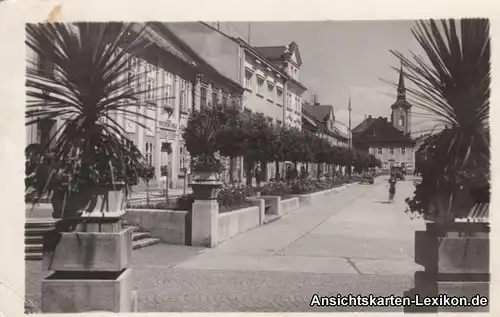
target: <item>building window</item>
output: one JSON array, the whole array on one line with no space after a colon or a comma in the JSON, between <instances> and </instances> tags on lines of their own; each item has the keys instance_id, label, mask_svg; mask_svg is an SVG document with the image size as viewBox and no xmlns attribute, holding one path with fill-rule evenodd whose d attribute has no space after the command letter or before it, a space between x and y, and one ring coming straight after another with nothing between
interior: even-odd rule
<instances>
[{"instance_id":1,"label":"building window","mask_svg":"<svg viewBox=\"0 0 500 317\"><path fill-rule=\"evenodd\" d=\"M406 154L406 149L405 148L401 148L401 154L404 155Z\"/></svg>"},{"instance_id":2,"label":"building window","mask_svg":"<svg viewBox=\"0 0 500 317\"><path fill-rule=\"evenodd\" d=\"M274 86L271 84L269 82L267 86L268 90L268 96L267 96L269 100L274 101Z\"/></svg>"},{"instance_id":3,"label":"building window","mask_svg":"<svg viewBox=\"0 0 500 317\"><path fill-rule=\"evenodd\" d=\"M399 120L399 124L400 126L404 126L404 118L402 115Z\"/></svg>"},{"instance_id":4,"label":"building window","mask_svg":"<svg viewBox=\"0 0 500 317\"><path fill-rule=\"evenodd\" d=\"M247 71L245 73L245 88L249 90L252 90L253 86L252 88L252 73L251 73Z\"/></svg>"},{"instance_id":5,"label":"building window","mask_svg":"<svg viewBox=\"0 0 500 317\"><path fill-rule=\"evenodd\" d=\"M381 155L383 154L383 152L382 148L378 148L378 154Z\"/></svg>"},{"instance_id":6,"label":"building window","mask_svg":"<svg viewBox=\"0 0 500 317\"><path fill-rule=\"evenodd\" d=\"M147 81L147 100L152 101L155 99L155 79L148 76Z\"/></svg>"},{"instance_id":7,"label":"building window","mask_svg":"<svg viewBox=\"0 0 500 317\"><path fill-rule=\"evenodd\" d=\"M390 148L390 154L393 155L394 155L394 148Z\"/></svg>"},{"instance_id":8,"label":"building window","mask_svg":"<svg viewBox=\"0 0 500 317\"><path fill-rule=\"evenodd\" d=\"M205 107L207 104L207 89L203 87L202 89L201 87L200 94L201 94L200 103L201 107Z\"/></svg>"},{"instance_id":9,"label":"building window","mask_svg":"<svg viewBox=\"0 0 500 317\"><path fill-rule=\"evenodd\" d=\"M145 156L146 160L149 165L152 165L152 143L147 142L145 146L146 147L145 152Z\"/></svg>"},{"instance_id":10,"label":"building window","mask_svg":"<svg viewBox=\"0 0 500 317\"><path fill-rule=\"evenodd\" d=\"M287 101L286 99L287 108L292 108L292 98L291 93L287 93Z\"/></svg>"},{"instance_id":11,"label":"building window","mask_svg":"<svg viewBox=\"0 0 500 317\"><path fill-rule=\"evenodd\" d=\"M281 105L283 104L282 100L283 96L283 90L280 88L276 88L276 90L277 98L276 103Z\"/></svg>"},{"instance_id":12,"label":"building window","mask_svg":"<svg viewBox=\"0 0 500 317\"><path fill-rule=\"evenodd\" d=\"M154 67L151 65L147 64L145 65L146 73L146 88L146 100L151 101L155 99L156 93L155 88L156 90L156 71Z\"/></svg>"},{"instance_id":13,"label":"building window","mask_svg":"<svg viewBox=\"0 0 500 317\"><path fill-rule=\"evenodd\" d=\"M188 110L187 109L187 84L186 80L182 79L180 79L180 92L179 99L180 109L184 111Z\"/></svg>"},{"instance_id":14,"label":"building window","mask_svg":"<svg viewBox=\"0 0 500 317\"><path fill-rule=\"evenodd\" d=\"M264 87L263 89L264 84L264 80L260 78L257 78L257 94L263 96L264 94Z\"/></svg>"},{"instance_id":15,"label":"building window","mask_svg":"<svg viewBox=\"0 0 500 317\"><path fill-rule=\"evenodd\" d=\"M218 103L218 95L216 91L212 92L212 103L213 105L217 105Z\"/></svg>"},{"instance_id":16,"label":"building window","mask_svg":"<svg viewBox=\"0 0 500 317\"><path fill-rule=\"evenodd\" d=\"M165 101L164 103L165 107L173 108L174 100L175 97L173 91L174 91L173 86L173 75L169 73L165 73ZM163 113L165 113L167 109L163 109Z\"/></svg>"},{"instance_id":17,"label":"building window","mask_svg":"<svg viewBox=\"0 0 500 317\"><path fill-rule=\"evenodd\" d=\"M135 72L136 63L135 58L131 57L128 57L127 64L127 81L129 86L132 87L134 86Z\"/></svg>"},{"instance_id":18,"label":"building window","mask_svg":"<svg viewBox=\"0 0 500 317\"><path fill-rule=\"evenodd\" d=\"M240 105L240 100L236 97L235 97L231 99L232 105L232 106L239 107Z\"/></svg>"},{"instance_id":19,"label":"building window","mask_svg":"<svg viewBox=\"0 0 500 317\"><path fill-rule=\"evenodd\" d=\"M185 145L181 145L179 148L180 152L179 159L179 172L183 173L184 168L186 168L187 154L188 156L187 150L186 152L186 147Z\"/></svg>"},{"instance_id":20,"label":"building window","mask_svg":"<svg viewBox=\"0 0 500 317\"><path fill-rule=\"evenodd\" d=\"M223 96L222 101L222 103L224 106L228 106L228 98L227 96Z\"/></svg>"}]
</instances>

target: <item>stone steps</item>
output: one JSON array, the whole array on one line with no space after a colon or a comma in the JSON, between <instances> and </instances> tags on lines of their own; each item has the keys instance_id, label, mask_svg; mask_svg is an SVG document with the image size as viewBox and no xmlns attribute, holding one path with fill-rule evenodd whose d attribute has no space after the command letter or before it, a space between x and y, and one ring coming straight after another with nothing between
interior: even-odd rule
<instances>
[{"instance_id":1,"label":"stone steps","mask_svg":"<svg viewBox=\"0 0 500 317\"><path fill-rule=\"evenodd\" d=\"M51 219L28 219L25 224L25 260L41 260L43 257L43 235L48 231L54 228L55 220ZM133 248L134 250L160 243L160 238L151 237L150 233L140 229L138 226L134 226L123 220L123 227L128 227L132 229L133 233Z\"/></svg>"},{"instance_id":2,"label":"stone steps","mask_svg":"<svg viewBox=\"0 0 500 317\"><path fill-rule=\"evenodd\" d=\"M280 215L266 214L265 217L264 221L264 225L267 224L268 224L280 219L281 217Z\"/></svg>"}]
</instances>

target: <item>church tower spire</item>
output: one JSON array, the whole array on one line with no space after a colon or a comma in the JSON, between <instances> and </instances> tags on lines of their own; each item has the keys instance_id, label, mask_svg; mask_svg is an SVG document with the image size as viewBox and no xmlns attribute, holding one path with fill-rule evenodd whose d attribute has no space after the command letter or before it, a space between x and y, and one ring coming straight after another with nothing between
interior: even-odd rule
<instances>
[{"instance_id":1,"label":"church tower spire","mask_svg":"<svg viewBox=\"0 0 500 317\"><path fill-rule=\"evenodd\" d=\"M397 99L400 100L406 100L406 90L404 82L404 74L402 62L401 60L401 65L400 69L399 80L397 91Z\"/></svg>"},{"instance_id":2,"label":"church tower spire","mask_svg":"<svg viewBox=\"0 0 500 317\"><path fill-rule=\"evenodd\" d=\"M391 117L393 126L395 127L403 133L407 135L411 132L411 105L406 99L406 90L404 80L404 73L402 59L401 64L399 76L399 80L397 90L397 99L395 103L391 106L392 112Z\"/></svg>"}]
</instances>

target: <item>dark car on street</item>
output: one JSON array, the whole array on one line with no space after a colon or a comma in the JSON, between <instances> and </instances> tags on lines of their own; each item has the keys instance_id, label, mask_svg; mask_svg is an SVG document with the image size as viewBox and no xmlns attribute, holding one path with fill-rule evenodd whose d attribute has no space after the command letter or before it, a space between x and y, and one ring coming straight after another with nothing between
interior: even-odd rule
<instances>
[{"instance_id":1,"label":"dark car on street","mask_svg":"<svg viewBox=\"0 0 500 317\"><path fill-rule=\"evenodd\" d=\"M369 173L366 173L362 174L359 182L360 184L364 183L373 184L374 182L374 178L373 174Z\"/></svg>"},{"instance_id":2,"label":"dark car on street","mask_svg":"<svg viewBox=\"0 0 500 317\"><path fill-rule=\"evenodd\" d=\"M405 171L400 167L392 167L391 170L391 174L395 175L397 181L398 180L404 180L405 178Z\"/></svg>"}]
</instances>

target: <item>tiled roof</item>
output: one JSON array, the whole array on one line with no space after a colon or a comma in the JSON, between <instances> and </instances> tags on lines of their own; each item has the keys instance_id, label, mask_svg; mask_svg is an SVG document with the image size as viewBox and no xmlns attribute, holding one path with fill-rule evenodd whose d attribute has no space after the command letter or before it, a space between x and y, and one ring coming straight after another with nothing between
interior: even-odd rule
<instances>
[{"instance_id":1,"label":"tiled roof","mask_svg":"<svg viewBox=\"0 0 500 317\"><path fill-rule=\"evenodd\" d=\"M388 122L386 118L379 117L372 122L368 127L360 132L353 134L353 143L401 143L414 145L415 141L410 137L404 134L393 126L392 123Z\"/></svg>"},{"instance_id":2,"label":"tiled roof","mask_svg":"<svg viewBox=\"0 0 500 317\"><path fill-rule=\"evenodd\" d=\"M316 122L315 118L310 115L305 109L303 109L301 118L302 118L303 121L305 121L305 123L310 125L317 129L318 125Z\"/></svg>"},{"instance_id":3,"label":"tiled roof","mask_svg":"<svg viewBox=\"0 0 500 317\"><path fill-rule=\"evenodd\" d=\"M317 120L321 122L323 122L328 115L329 115L333 108L332 105L312 105L308 103L304 103L303 106L304 109Z\"/></svg>"},{"instance_id":4,"label":"tiled roof","mask_svg":"<svg viewBox=\"0 0 500 317\"><path fill-rule=\"evenodd\" d=\"M377 118L372 118L371 116L367 118L355 127L352 131L353 135L355 133L359 133L365 130L371 126L376 119Z\"/></svg>"},{"instance_id":5,"label":"tiled roof","mask_svg":"<svg viewBox=\"0 0 500 317\"><path fill-rule=\"evenodd\" d=\"M279 60L283 58L285 54L286 46L269 46L265 47L254 47L258 52L268 59L272 61L277 60Z\"/></svg>"},{"instance_id":6,"label":"tiled roof","mask_svg":"<svg viewBox=\"0 0 500 317\"><path fill-rule=\"evenodd\" d=\"M302 62L298 48L298 46L293 40L291 43L285 46L276 46L254 47L255 51L256 50L265 57L269 60L274 62L279 61L290 58L294 52L296 53L297 61L299 65L303 63Z\"/></svg>"}]
</instances>

